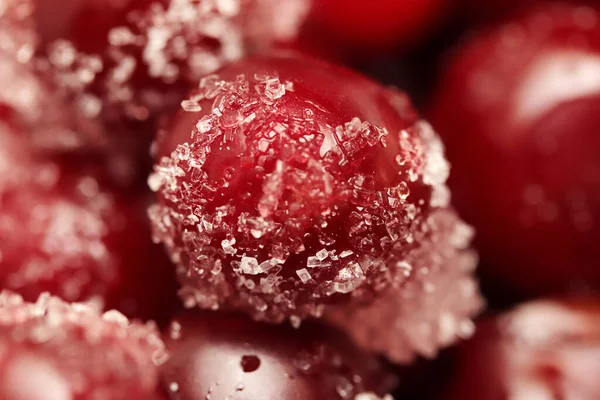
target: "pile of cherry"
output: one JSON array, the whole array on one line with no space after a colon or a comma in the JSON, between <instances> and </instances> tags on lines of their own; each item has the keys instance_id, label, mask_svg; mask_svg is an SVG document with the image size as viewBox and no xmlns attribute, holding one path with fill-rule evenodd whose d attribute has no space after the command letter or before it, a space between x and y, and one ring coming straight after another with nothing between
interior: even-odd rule
<instances>
[{"instance_id":1,"label":"pile of cherry","mask_svg":"<svg viewBox=\"0 0 600 400\"><path fill-rule=\"evenodd\" d=\"M600 5L591 1L305 0L0 0L0 400L324 400L596 400L600 399L600 191L600 46ZM349 68L367 70L371 79Z\"/></svg>"}]
</instances>

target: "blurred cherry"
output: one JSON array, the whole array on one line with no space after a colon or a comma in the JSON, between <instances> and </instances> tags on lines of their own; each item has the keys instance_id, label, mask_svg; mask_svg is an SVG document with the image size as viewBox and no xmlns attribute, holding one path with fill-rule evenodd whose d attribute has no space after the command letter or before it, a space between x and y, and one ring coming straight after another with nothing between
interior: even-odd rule
<instances>
[{"instance_id":1,"label":"blurred cherry","mask_svg":"<svg viewBox=\"0 0 600 400\"><path fill-rule=\"evenodd\" d=\"M453 400L466 400L563 399L596 400L600 391L598 377L600 373L600 301L587 299L566 301L550 300L541 300L519 306L508 313L488 319L480 323L475 337L455 350L457 354L457 363L453 368L454 377L444 399Z\"/></svg>"},{"instance_id":2,"label":"blurred cherry","mask_svg":"<svg viewBox=\"0 0 600 400\"><path fill-rule=\"evenodd\" d=\"M159 365L163 363L166 357L164 345L154 324L143 324L131 322L116 310L101 314L86 304L70 304L44 293L35 303L27 303L18 295L4 291L0 293L0 367L2 371L0 378L0 397L4 400L25 400L46 399L59 400L74 399L81 400L104 399L123 400L132 398L159 399L158 393Z\"/></svg>"},{"instance_id":3,"label":"blurred cherry","mask_svg":"<svg viewBox=\"0 0 600 400\"><path fill-rule=\"evenodd\" d=\"M579 285L599 287L600 279L596 250L600 234L600 136L596 133L600 122L600 33L597 11L591 8L552 2L526 12L471 37L450 60L444 71L435 99L431 115L433 124L446 142L449 159L453 167L450 182L454 202L467 221L475 225L478 233L476 241L482 253L486 274L494 278L494 285L517 290L524 294L546 293Z\"/></svg>"},{"instance_id":4,"label":"blurred cherry","mask_svg":"<svg viewBox=\"0 0 600 400\"><path fill-rule=\"evenodd\" d=\"M26 134L6 121L0 127L0 222L0 288L14 290L32 302L45 290L68 301L99 299L105 307L117 308L130 316L164 319L176 304L174 271L162 249L151 242L149 225L145 213L148 194L126 190L115 184L102 166L90 161L44 158L34 153L25 139Z\"/></svg>"},{"instance_id":5,"label":"blurred cherry","mask_svg":"<svg viewBox=\"0 0 600 400\"><path fill-rule=\"evenodd\" d=\"M314 0L311 18L307 29L316 29L330 40L337 40L351 52L362 51L375 51L401 45L410 45L416 42L429 31L433 29L450 3L445 0L383 0L368 2L357 0Z\"/></svg>"}]
</instances>

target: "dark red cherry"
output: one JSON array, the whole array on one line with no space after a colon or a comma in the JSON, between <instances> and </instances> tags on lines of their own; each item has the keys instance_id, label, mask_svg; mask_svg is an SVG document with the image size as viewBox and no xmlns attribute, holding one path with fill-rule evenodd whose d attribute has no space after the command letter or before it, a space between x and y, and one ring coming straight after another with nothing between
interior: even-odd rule
<instances>
[{"instance_id":1,"label":"dark red cherry","mask_svg":"<svg viewBox=\"0 0 600 400\"><path fill-rule=\"evenodd\" d=\"M7 400L28 400L39 399L58 400L127 399L134 398L158 400L158 366L165 361L166 353L158 331L153 324L130 323L123 315L113 310L102 315L88 305L66 303L57 298L44 294L34 303L26 303L20 296L3 291L0 295L0 365L2 372L0 379L0 398Z\"/></svg>"},{"instance_id":2,"label":"dark red cherry","mask_svg":"<svg viewBox=\"0 0 600 400\"><path fill-rule=\"evenodd\" d=\"M135 135L142 145L148 145L152 135L143 133L155 131L153 126L139 125L140 121L154 121L162 113L175 110L189 89L197 85L199 77L241 57L253 49L265 46L272 42L293 37L308 8L307 0L292 0L285 2L270 0L239 0L210 2L191 0L66 0L36 0L36 18L40 42L35 63L39 73L50 77L53 83L83 119L101 120L114 134L115 147L122 146L121 137ZM79 130L86 140L87 130L75 124L73 129Z\"/></svg>"},{"instance_id":3,"label":"dark red cherry","mask_svg":"<svg viewBox=\"0 0 600 400\"><path fill-rule=\"evenodd\" d=\"M457 364L453 367L454 377L445 399L464 400L494 399L501 400L526 399L564 399L595 400L600 392L600 385L597 378L600 373L600 302L588 299L573 301L540 300L520 306L508 313L481 322L474 338L457 349Z\"/></svg>"},{"instance_id":4,"label":"dark red cherry","mask_svg":"<svg viewBox=\"0 0 600 400\"><path fill-rule=\"evenodd\" d=\"M373 2L367 2L359 0L314 0L310 22L317 28L322 29L325 35L338 40L356 51L356 46L364 51L402 45L412 44L430 30L440 18L444 10L450 3L443 0L381 0Z\"/></svg>"},{"instance_id":5,"label":"dark red cherry","mask_svg":"<svg viewBox=\"0 0 600 400\"><path fill-rule=\"evenodd\" d=\"M395 381L377 358L368 355L357 349L348 338L336 330L312 323L307 323L298 329L285 325L278 326L255 322L247 317L234 314L193 311L175 317L164 339L170 356L168 361L162 368L162 382L170 392L173 399L192 400L209 398L239 400L286 399L304 400L339 399L354 399L356 395L366 391L385 393Z\"/></svg>"},{"instance_id":6,"label":"dark red cherry","mask_svg":"<svg viewBox=\"0 0 600 400\"><path fill-rule=\"evenodd\" d=\"M278 322L290 318L295 325L306 316L320 317L330 309L329 317L349 330L360 343L383 352L394 358L410 358L416 348L420 352L434 352L439 344L455 337L458 325L479 307L477 292L469 277L475 261L468 249L472 232L448 206L449 193L445 185L448 169L441 142L427 123L419 119L405 94L387 89L351 71L309 58L283 54L248 58L202 80L200 89L192 92L169 129L157 139L160 158L148 182L160 201L150 209L155 239L165 244L178 269L185 305L214 309L222 307L245 311L257 319ZM418 344L413 342L409 319L430 328ZM370 318L348 311L376 300L380 299ZM445 335L439 334L439 314L444 307L451 321ZM437 282L442 275L448 280Z\"/></svg>"},{"instance_id":7,"label":"dark red cherry","mask_svg":"<svg viewBox=\"0 0 600 400\"><path fill-rule=\"evenodd\" d=\"M117 308L129 315L147 318L163 318L174 303L175 286L172 269L162 250L151 242L149 226L145 214L147 196L125 192L113 184L105 172L90 163L75 164L71 162L40 158L33 154L24 139L25 134L6 123L0 127L0 230L0 289L12 289L32 301L41 293L47 291L69 301L100 299L104 306Z\"/></svg>"},{"instance_id":8,"label":"dark red cherry","mask_svg":"<svg viewBox=\"0 0 600 400\"><path fill-rule=\"evenodd\" d=\"M600 37L599 15L595 9L552 2L527 12L476 35L458 50L446 67L435 100L432 113L433 123L447 143L448 157L453 167L450 182L457 208L477 230L477 241L486 265L485 273L493 277L496 287L515 288L526 294L545 293L578 285L600 286L600 271L598 267L596 245L600 237L600 137L597 133L600 117L597 110L600 105Z\"/></svg>"}]
</instances>

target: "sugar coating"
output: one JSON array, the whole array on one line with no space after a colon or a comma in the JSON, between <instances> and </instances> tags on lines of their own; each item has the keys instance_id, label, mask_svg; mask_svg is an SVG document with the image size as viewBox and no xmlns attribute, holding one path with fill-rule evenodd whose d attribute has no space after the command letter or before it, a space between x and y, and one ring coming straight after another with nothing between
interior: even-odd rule
<instances>
[{"instance_id":1,"label":"sugar coating","mask_svg":"<svg viewBox=\"0 0 600 400\"><path fill-rule=\"evenodd\" d=\"M448 346L460 339L468 339L474 332L473 317L483 308L484 302L479 292L477 282L473 275L477 260L476 254L469 247L473 234L473 229L459 220L455 212L448 209L434 211L415 234L415 239L422 245L395 266L400 269L415 272L412 280L399 285L393 284L370 305L360 308L344 305L330 307L324 319L346 331L360 346L382 353L395 362L410 363L418 356L434 359L440 348ZM384 329L376 329L382 323L386 324Z\"/></svg>"},{"instance_id":2,"label":"sugar coating","mask_svg":"<svg viewBox=\"0 0 600 400\"><path fill-rule=\"evenodd\" d=\"M3 373L0 379L0 393L2 397L24 393L25 387L14 387L24 381L25 367L31 372L36 371L36 384L51 391L44 394L44 398L58 399L126 399L134 397L151 398L155 394L158 381L158 366L166 361L166 352L155 324L149 323L144 325L133 323L115 310L100 315L92 306L76 303L70 304L47 294L41 295L36 303L27 303L18 295L5 291L0 294L0 363ZM36 393L35 385L27 393Z\"/></svg>"},{"instance_id":3,"label":"sugar coating","mask_svg":"<svg viewBox=\"0 0 600 400\"><path fill-rule=\"evenodd\" d=\"M55 294L72 301L86 298L91 295L104 295L118 282L120 263L119 255L115 253L106 237L122 230L126 217L114 202L112 195L103 191L92 176L84 176L73 184L72 189L58 194L54 188L24 188L0 194L1 209L0 214L0 281L3 287L13 289L34 298L43 290L51 290ZM58 175L49 177L58 180Z\"/></svg>"},{"instance_id":4,"label":"sugar coating","mask_svg":"<svg viewBox=\"0 0 600 400\"><path fill-rule=\"evenodd\" d=\"M75 107L78 116L83 121L100 118L117 139L128 134L123 122L142 122L155 119L158 115L175 110L187 92L200 77L244 56L251 49L265 46L274 41L293 37L308 10L308 2L304 0L279 1L275 0L158 0L137 2L134 7L108 4L83 6L88 8L98 7L98 13L116 14L120 22L108 30L101 45L93 44L95 51L89 51L78 46L79 41L85 42L85 38L59 38L45 45L35 63L37 71L49 77L65 99ZM75 125L73 129L81 135L80 141L87 145L89 127ZM152 127L146 127L146 131L153 131ZM118 146L125 145L118 140ZM285 18L280 17L286 11Z\"/></svg>"},{"instance_id":5,"label":"sugar coating","mask_svg":"<svg viewBox=\"0 0 600 400\"><path fill-rule=\"evenodd\" d=\"M24 63L30 60L33 54L36 43L36 38L33 27L33 13L34 9L33 0L3 0L0 4L0 51L12 54L18 62Z\"/></svg>"},{"instance_id":6,"label":"sugar coating","mask_svg":"<svg viewBox=\"0 0 600 400\"><path fill-rule=\"evenodd\" d=\"M441 319L440 306L448 316L446 326L470 316L480 305L475 284L468 278L476 259L459 255L470 244L471 232L448 207L449 194L445 184L449 171L441 143L429 125L413 117L412 109L401 94L381 89L378 93L394 110L395 118L406 121L406 128L396 133L356 117L341 121L335 111L306 96L302 81L280 79L275 72L224 79L217 75L205 77L187 101L202 113L182 114L191 131L169 156L161 158L149 180L149 184L161 201L149 209L156 241L164 244L176 265L182 288L180 293L187 307L232 308L250 313L255 319L278 322L288 318L296 327L306 316L321 317L331 303L349 303L348 311L373 301L387 301L384 311L402 319L401 308L389 308L391 298L406 295L406 313L417 305L437 304L424 319ZM420 297L420 287L447 284L435 281L443 272L457 292L451 305L438 298ZM400 350L391 339L381 344L390 356L401 351L411 352L416 342ZM379 330L383 320L366 319L365 329ZM470 296L463 295L458 279L472 283ZM460 237L451 233L455 227L467 231ZM374 85L353 77L370 91ZM449 343L453 332L446 332L443 343ZM440 345L441 338L428 346Z\"/></svg>"},{"instance_id":7,"label":"sugar coating","mask_svg":"<svg viewBox=\"0 0 600 400\"><path fill-rule=\"evenodd\" d=\"M142 213L137 216L128 196L115 193L113 185L106 184L106 175L82 166L76 175L69 172L65 165L54 161L34 157L24 138L24 133L13 128L6 122L0 125L0 286L17 292L29 299L35 299L41 292L48 291L69 301L75 301L96 297L103 299L122 282L123 276L129 271L136 271L137 265L132 264L131 260L143 259L139 255L131 256L129 252L134 252L138 242L128 237L128 232L134 231L139 234L148 233Z\"/></svg>"}]
</instances>

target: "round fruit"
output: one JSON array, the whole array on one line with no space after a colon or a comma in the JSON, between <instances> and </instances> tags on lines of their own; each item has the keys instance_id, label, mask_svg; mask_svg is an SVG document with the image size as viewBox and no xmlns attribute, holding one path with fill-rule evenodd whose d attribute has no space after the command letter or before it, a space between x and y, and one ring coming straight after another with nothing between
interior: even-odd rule
<instances>
[{"instance_id":1,"label":"round fruit","mask_svg":"<svg viewBox=\"0 0 600 400\"><path fill-rule=\"evenodd\" d=\"M295 325L306 316L320 317L331 303L359 307L385 296L394 308L384 307L393 316L402 309L399 292L407 288L407 307L419 309L429 302L437 304L428 310L437 322L443 297L452 296L457 302L445 309L454 323L468 317L480 305L474 285L456 286L450 295L446 285L434 294L438 276L446 275L455 284L469 277L475 261L468 251L471 232L448 206L449 193L445 185L448 169L441 143L429 125L418 118L405 94L386 89L351 71L308 58L284 54L249 58L203 79L156 145L161 158L148 182L160 200L150 211L156 240L165 244L172 259L176 263L186 305L214 309L222 307L245 311L260 320L279 322L289 317ZM391 355L406 326L398 321L395 331L371 319L367 325L369 344ZM390 336L373 338L372 331L390 332ZM347 324L361 330L356 323Z\"/></svg>"},{"instance_id":2,"label":"round fruit","mask_svg":"<svg viewBox=\"0 0 600 400\"><path fill-rule=\"evenodd\" d=\"M597 378L600 371L600 302L588 299L572 301L541 300L523 305L508 313L485 321L480 324L474 339L458 348L458 362L453 368L455 375L446 399L468 400L483 399L571 399L594 400L600 392L600 385Z\"/></svg>"},{"instance_id":3,"label":"round fruit","mask_svg":"<svg viewBox=\"0 0 600 400\"><path fill-rule=\"evenodd\" d=\"M311 323L307 323L297 330L287 325L278 326L255 322L244 316L194 311L175 317L165 339L170 358L162 368L163 385L172 393L172 399L189 400L209 398L239 400L280 399L314 400L329 399L334 400L351 399L365 390L384 392L394 380L376 358L368 355L355 348L346 336L332 329Z\"/></svg>"},{"instance_id":4,"label":"round fruit","mask_svg":"<svg viewBox=\"0 0 600 400\"><path fill-rule=\"evenodd\" d=\"M456 206L469 223L474 224L478 232L477 243L487 266L485 272L506 288L515 288L526 294L546 293L580 284L600 287L600 278L596 250L600 234L600 137L597 133L600 116L596 111L600 103L600 25L596 23L600 15L594 9L552 2L526 12L475 36L461 48L446 67L432 110L433 124L445 140L453 170L450 180Z\"/></svg>"},{"instance_id":5,"label":"round fruit","mask_svg":"<svg viewBox=\"0 0 600 400\"><path fill-rule=\"evenodd\" d=\"M315 0L313 4L313 11L310 21L328 35L348 45L350 49L358 47L364 50L373 49L378 49L400 45L412 44L420 37L432 28L439 19L448 3L444 0L380 0L373 2L367 2L359 0Z\"/></svg>"},{"instance_id":6,"label":"round fruit","mask_svg":"<svg viewBox=\"0 0 600 400\"><path fill-rule=\"evenodd\" d=\"M69 304L48 295L42 295L36 303L26 303L20 296L4 291L0 295L0 366L3 372L0 378L0 398L9 400L50 399L54 400L75 399L88 400L101 398L120 399L139 398L150 399L158 396L158 366L165 361L166 354L158 332L152 324L143 325L133 324L115 310L101 315L85 304ZM31 383L35 376L35 384Z\"/></svg>"}]
</instances>

